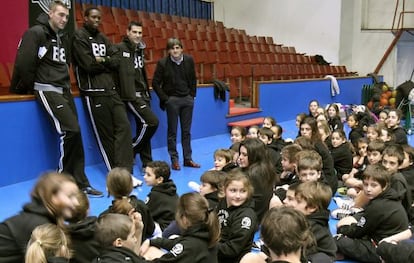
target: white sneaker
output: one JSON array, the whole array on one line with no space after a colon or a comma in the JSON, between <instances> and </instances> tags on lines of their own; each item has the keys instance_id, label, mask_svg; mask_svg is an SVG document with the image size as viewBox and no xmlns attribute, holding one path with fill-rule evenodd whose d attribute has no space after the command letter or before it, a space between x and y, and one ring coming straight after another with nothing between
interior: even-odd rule
<instances>
[{"instance_id":1,"label":"white sneaker","mask_svg":"<svg viewBox=\"0 0 414 263\"><path fill-rule=\"evenodd\" d=\"M143 185L143 181L142 181L138 179L132 175L131 174L133 186L134 188L139 187Z\"/></svg>"},{"instance_id":2,"label":"white sneaker","mask_svg":"<svg viewBox=\"0 0 414 263\"><path fill-rule=\"evenodd\" d=\"M354 206L354 200L352 199L346 199L339 197L335 197L333 198L338 207L338 208L345 209L349 209Z\"/></svg>"},{"instance_id":3,"label":"white sneaker","mask_svg":"<svg viewBox=\"0 0 414 263\"><path fill-rule=\"evenodd\" d=\"M331 217L335 219L339 219L339 220L345 217L349 216L353 214L351 210L347 209L337 208L339 209L333 209L335 210L331 211Z\"/></svg>"},{"instance_id":4,"label":"white sneaker","mask_svg":"<svg viewBox=\"0 0 414 263\"><path fill-rule=\"evenodd\" d=\"M191 182L188 182L188 187L192 189L193 191L198 192L200 191L200 185L197 183L193 181L189 181Z\"/></svg>"}]
</instances>

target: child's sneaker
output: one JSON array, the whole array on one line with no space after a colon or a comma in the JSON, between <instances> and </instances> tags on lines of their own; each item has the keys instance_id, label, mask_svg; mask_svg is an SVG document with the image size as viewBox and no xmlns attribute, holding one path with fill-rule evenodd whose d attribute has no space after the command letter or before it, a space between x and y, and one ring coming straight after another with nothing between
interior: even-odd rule
<instances>
[{"instance_id":1,"label":"child's sneaker","mask_svg":"<svg viewBox=\"0 0 414 263\"><path fill-rule=\"evenodd\" d=\"M347 209L337 208L339 209L333 209L335 210L331 211L331 217L335 219L337 219L339 220L343 218L351 215L352 214L351 210Z\"/></svg>"},{"instance_id":2,"label":"child's sneaker","mask_svg":"<svg viewBox=\"0 0 414 263\"><path fill-rule=\"evenodd\" d=\"M335 197L333 198L339 209L340 208L345 209L349 209L353 207L354 205L354 200L352 199L346 199L339 197Z\"/></svg>"},{"instance_id":3,"label":"child's sneaker","mask_svg":"<svg viewBox=\"0 0 414 263\"><path fill-rule=\"evenodd\" d=\"M133 185L134 188L139 187L143 185L143 181L142 181L131 175L132 179Z\"/></svg>"}]
</instances>

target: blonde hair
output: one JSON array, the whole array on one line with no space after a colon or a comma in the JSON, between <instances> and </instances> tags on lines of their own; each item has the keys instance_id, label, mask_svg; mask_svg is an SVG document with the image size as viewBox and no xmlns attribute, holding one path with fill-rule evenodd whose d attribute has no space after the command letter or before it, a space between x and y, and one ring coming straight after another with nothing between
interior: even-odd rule
<instances>
[{"instance_id":1,"label":"blonde hair","mask_svg":"<svg viewBox=\"0 0 414 263\"><path fill-rule=\"evenodd\" d=\"M47 224L37 226L33 231L30 240L29 240L25 256L25 263L48 263L47 258L52 257L61 257L69 259L71 258L72 254L69 248L69 239L61 228L54 224L47 223Z\"/></svg>"}]
</instances>

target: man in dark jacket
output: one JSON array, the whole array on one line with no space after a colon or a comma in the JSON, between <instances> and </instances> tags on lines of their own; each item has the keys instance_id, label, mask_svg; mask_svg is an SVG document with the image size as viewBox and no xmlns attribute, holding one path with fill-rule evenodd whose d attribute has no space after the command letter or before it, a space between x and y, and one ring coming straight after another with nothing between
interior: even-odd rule
<instances>
[{"instance_id":1,"label":"man in dark jacket","mask_svg":"<svg viewBox=\"0 0 414 263\"><path fill-rule=\"evenodd\" d=\"M98 145L108 170L110 170L115 167L124 167L132 173L133 167L132 136L129 122L124 105L115 89L115 85L113 79L113 71L117 70L119 66L119 57L116 52L116 48L113 47L109 41L98 29L101 19L101 12L95 7L91 7L85 10L84 17L85 22L84 26L75 32L72 46L75 72L80 92L85 104L86 111L88 112Z\"/></svg>"},{"instance_id":2,"label":"man in dark jacket","mask_svg":"<svg viewBox=\"0 0 414 263\"><path fill-rule=\"evenodd\" d=\"M37 100L46 111L50 119L60 138L60 154L58 171L70 174L74 177L79 188L83 190L88 194L96 196L103 196L101 192L92 188L84 172L84 153L81 135L76 109L70 89L70 81L68 67L69 62L66 36L62 32L67 22L69 14L69 9L62 1L53 1L50 6L50 10L48 14L41 14L37 20L37 24L26 31L22 39L18 50L11 87L11 92L20 94L22 93L33 92Z\"/></svg>"},{"instance_id":3,"label":"man in dark jacket","mask_svg":"<svg viewBox=\"0 0 414 263\"><path fill-rule=\"evenodd\" d=\"M176 141L178 122L180 118L181 134L181 141L183 150L184 166L196 168L201 166L192 160L191 137L191 127L194 104L194 100L196 96L196 78L194 61L192 57L183 53L183 46L180 40L171 37L167 42L167 48L169 55L158 61L154 75L152 85L159 98L161 110L162 109L167 111L168 127L168 134L167 136L168 150L172 163L171 168L174 170L180 170L180 166L178 160L178 153L176 147Z\"/></svg>"},{"instance_id":4,"label":"man in dark jacket","mask_svg":"<svg viewBox=\"0 0 414 263\"><path fill-rule=\"evenodd\" d=\"M146 71L144 66L144 51L145 45L142 39L143 29L140 23L132 21L128 26L126 35L121 43L117 44L120 54L120 63L119 68L114 77L117 85L117 90L122 100L125 104L127 108L134 116L136 125L136 133L133 142L133 146L134 154L139 153L143 168L145 168L147 163L152 161L151 139L158 127L159 122L157 117L152 111L150 107L150 95Z\"/></svg>"}]
</instances>

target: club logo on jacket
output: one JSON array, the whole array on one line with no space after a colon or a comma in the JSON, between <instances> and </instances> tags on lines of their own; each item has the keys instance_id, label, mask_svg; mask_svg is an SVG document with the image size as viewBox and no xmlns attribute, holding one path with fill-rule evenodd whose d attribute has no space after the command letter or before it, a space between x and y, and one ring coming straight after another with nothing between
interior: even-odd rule
<instances>
[{"instance_id":1,"label":"club logo on jacket","mask_svg":"<svg viewBox=\"0 0 414 263\"><path fill-rule=\"evenodd\" d=\"M182 253L183 251L183 245L181 243L177 243L171 250L170 252L176 257Z\"/></svg>"},{"instance_id":2,"label":"club logo on jacket","mask_svg":"<svg viewBox=\"0 0 414 263\"><path fill-rule=\"evenodd\" d=\"M241 222L241 228L248 229L252 228L251 227L251 219L248 217L244 217Z\"/></svg>"},{"instance_id":3,"label":"club logo on jacket","mask_svg":"<svg viewBox=\"0 0 414 263\"><path fill-rule=\"evenodd\" d=\"M219 210L217 215L219 220L220 225L225 226L227 226L227 219L229 216L229 212L224 209L220 209L222 210Z\"/></svg>"},{"instance_id":4,"label":"club logo on jacket","mask_svg":"<svg viewBox=\"0 0 414 263\"><path fill-rule=\"evenodd\" d=\"M366 218L363 216L358 220L357 225L359 227L363 227L366 223Z\"/></svg>"}]
</instances>

